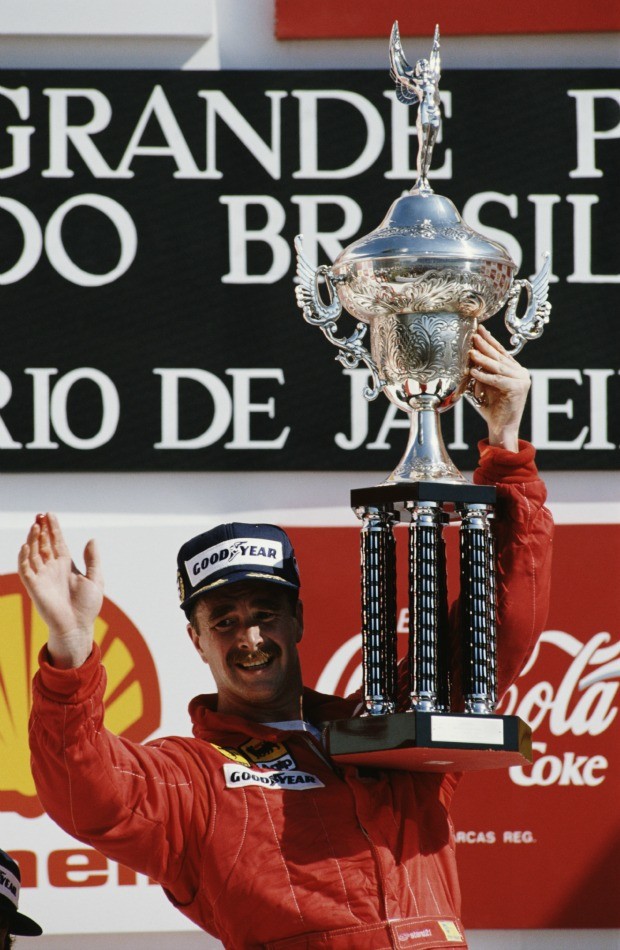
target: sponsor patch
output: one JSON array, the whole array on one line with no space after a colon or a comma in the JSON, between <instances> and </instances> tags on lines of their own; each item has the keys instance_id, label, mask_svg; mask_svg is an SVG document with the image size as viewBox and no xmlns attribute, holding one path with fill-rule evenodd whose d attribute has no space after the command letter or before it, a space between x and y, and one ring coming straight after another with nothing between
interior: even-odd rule
<instances>
[{"instance_id":1,"label":"sponsor patch","mask_svg":"<svg viewBox=\"0 0 620 950\"><path fill-rule=\"evenodd\" d=\"M210 745L225 757L235 762L245 765L250 764L248 758L237 749L234 748L222 747L214 743L210 743Z\"/></svg>"},{"instance_id":2,"label":"sponsor patch","mask_svg":"<svg viewBox=\"0 0 620 950\"><path fill-rule=\"evenodd\" d=\"M256 786L269 790L282 790L301 791L325 786L321 780L313 774L297 770L269 771L263 769L259 771L248 768L244 768L236 764L226 763L223 767L226 787L234 789L252 786Z\"/></svg>"},{"instance_id":3,"label":"sponsor patch","mask_svg":"<svg viewBox=\"0 0 620 950\"><path fill-rule=\"evenodd\" d=\"M457 940L464 942L464 938L455 922L450 920L439 920L438 923L445 935L448 939Z\"/></svg>"},{"instance_id":4,"label":"sponsor patch","mask_svg":"<svg viewBox=\"0 0 620 950\"><path fill-rule=\"evenodd\" d=\"M465 938L456 920L427 917L393 924L394 932L397 938L399 946L413 950L430 950L441 945L452 946L465 944Z\"/></svg>"},{"instance_id":5,"label":"sponsor patch","mask_svg":"<svg viewBox=\"0 0 620 950\"><path fill-rule=\"evenodd\" d=\"M262 566L274 568L283 568L283 547L281 542L270 539L252 538L240 538L233 540L221 542L206 549L184 563L193 588L216 571L225 567L232 566L246 567L250 566Z\"/></svg>"},{"instance_id":6,"label":"sponsor patch","mask_svg":"<svg viewBox=\"0 0 620 950\"><path fill-rule=\"evenodd\" d=\"M296 762L284 743L276 743L258 738L254 738L241 745L240 750L245 755L247 760L260 767L275 770L296 769Z\"/></svg>"}]
</instances>

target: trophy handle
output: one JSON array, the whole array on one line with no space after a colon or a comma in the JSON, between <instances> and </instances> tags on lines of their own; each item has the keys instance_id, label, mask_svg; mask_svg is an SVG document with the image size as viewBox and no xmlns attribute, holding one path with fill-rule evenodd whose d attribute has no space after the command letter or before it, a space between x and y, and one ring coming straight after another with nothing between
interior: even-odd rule
<instances>
[{"instance_id":1,"label":"trophy handle","mask_svg":"<svg viewBox=\"0 0 620 950\"><path fill-rule=\"evenodd\" d=\"M514 281L508 296L508 304L504 318L505 325L512 335L510 341L513 346L513 350L508 350L509 355L516 355L528 341L536 339L541 336L545 326L549 321L551 305L548 301L548 292L550 265L550 256L548 252L543 255L543 263L531 283L527 280L518 280ZM522 289L525 289L527 296L526 310L522 316L517 316L517 309Z\"/></svg>"},{"instance_id":2,"label":"trophy handle","mask_svg":"<svg viewBox=\"0 0 620 950\"><path fill-rule=\"evenodd\" d=\"M336 358L346 368L356 368L361 361L365 363L372 375L374 385L365 387L363 393L367 400L375 399L385 385L385 381L380 376L378 368L370 353L362 343L368 327L363 323L357 323L355 331L348 337L336 337L337 321L343 310L335 286L346 278L334 275L329 267L322 265L316 269L312 267L304 256L302 250L303 235L298 235L295 239L294 244L297 256L297 275L299 282L295 289L296 299L306 321L312 325L320 327L329 342L338 347L339 352ZM322 299L319 281L320 277L324 278L329 298L327 303Z\"/></svg>"}]
</instances>

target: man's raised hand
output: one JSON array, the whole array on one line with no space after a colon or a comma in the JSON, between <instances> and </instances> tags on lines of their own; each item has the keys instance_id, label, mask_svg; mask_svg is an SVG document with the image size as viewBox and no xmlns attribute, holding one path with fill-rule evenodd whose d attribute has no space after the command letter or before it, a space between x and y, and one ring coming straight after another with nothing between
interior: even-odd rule
<instances>
[{"instance_id":1,"label":"man's raised hand","mask_svg":"<svg viewBox=\"0 0 620 950\"><path fill-rule=\"evenodd\" d=\"M489 441L491 445L500 445L511 451L518 452L518 432L530 386L530 377L528 371L518 363L484 327L480 325L473 339L474 348L469 352L472 363L470 371L475 382L474 393L482 402L477 409L486 420L489 430Z\"/></svg>"},{"instance_id":2,"label":"man's raised hand","mask_svg":"<svg viewBox=\"0 0 620 950\"><path fill-rule=\"evenodd\" d=\"M103 597L103 580L95 541L88 541L84 551L85 573L80 573L74 565L55 514L38 515L19 554L18 571L35 607L49 628L48 652L54 665L63 668L78 667L89 657L92 647L94 622L101 608Z\"/></svg>"}]
</instances>

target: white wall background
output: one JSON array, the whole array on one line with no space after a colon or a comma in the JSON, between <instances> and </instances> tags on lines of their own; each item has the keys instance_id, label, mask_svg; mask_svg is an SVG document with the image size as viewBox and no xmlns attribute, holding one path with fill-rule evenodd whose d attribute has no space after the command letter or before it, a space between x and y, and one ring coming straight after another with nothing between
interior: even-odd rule
<instances>
[{"instance_id":1,"label":"white wall background","mask_svg":"<svg viewBox=\"0 0 620 950\"><path fill-rule=\"evenodd\" d=\"M0 23L0 63L3 68L114 68L187 70L297 68L387 68L387 40L276 42L273 33L273 0L89 0L2 0ZM293 478L280 474L139 474L62 475L54 474L0 475L0 520L23 513L25 526L34 511L160 514L169 513L195 515L246 509L249 496L255 510L318 508L346 505L350 488L378 480L375 473L297 473ZM580 35L442 38L442 61L452 68L546 68L579 69L620 67L620 41L617 33ZM483 931L469 933L471 950L619 950L620 932L609 931ZM184 933L44 936L31 945L39 950L185 950L219 947L219 943L198 931ZM619 472L548 474L551 502L612 502L620 498ZM22 909L28 914L28 891L22 892ZM25 937L17 944L30 946Z\"/></svg>"}]
</instances>

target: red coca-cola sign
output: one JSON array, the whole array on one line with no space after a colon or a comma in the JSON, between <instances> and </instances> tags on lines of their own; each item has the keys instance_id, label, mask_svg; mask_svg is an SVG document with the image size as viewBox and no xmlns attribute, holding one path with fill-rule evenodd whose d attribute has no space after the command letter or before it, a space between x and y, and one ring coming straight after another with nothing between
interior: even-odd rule
<instances>
[{"instance_id":1,"label":"red coca-cola sign","mask_svg":"<svg viewBox=\"0 0 620 950\"><path fill-rule=\"evenodd\" d=\"M518 714L533 725L535 761L531 767L465 775L454 802L454 816L463 896L463 916L467 928L595 928L620 926L620 911L617 899L618 843L617 792L620 776L618 756L620 689L620 641L615 573L620 562L620 525L561 525L556 528L551 606L547 626L521 676L506 694L500 711ZM307 605L302 655L306 682L322 690L345 694L360 685L361 657L359 646L359 533L356 528L291 528L302 571L302 593ZM399 576L399 632L407 632L405 570ZM456 593L456 543L448 534L449 587ZM402 653L407 637L401 636Z\"/></svg>"}]
</instances>

